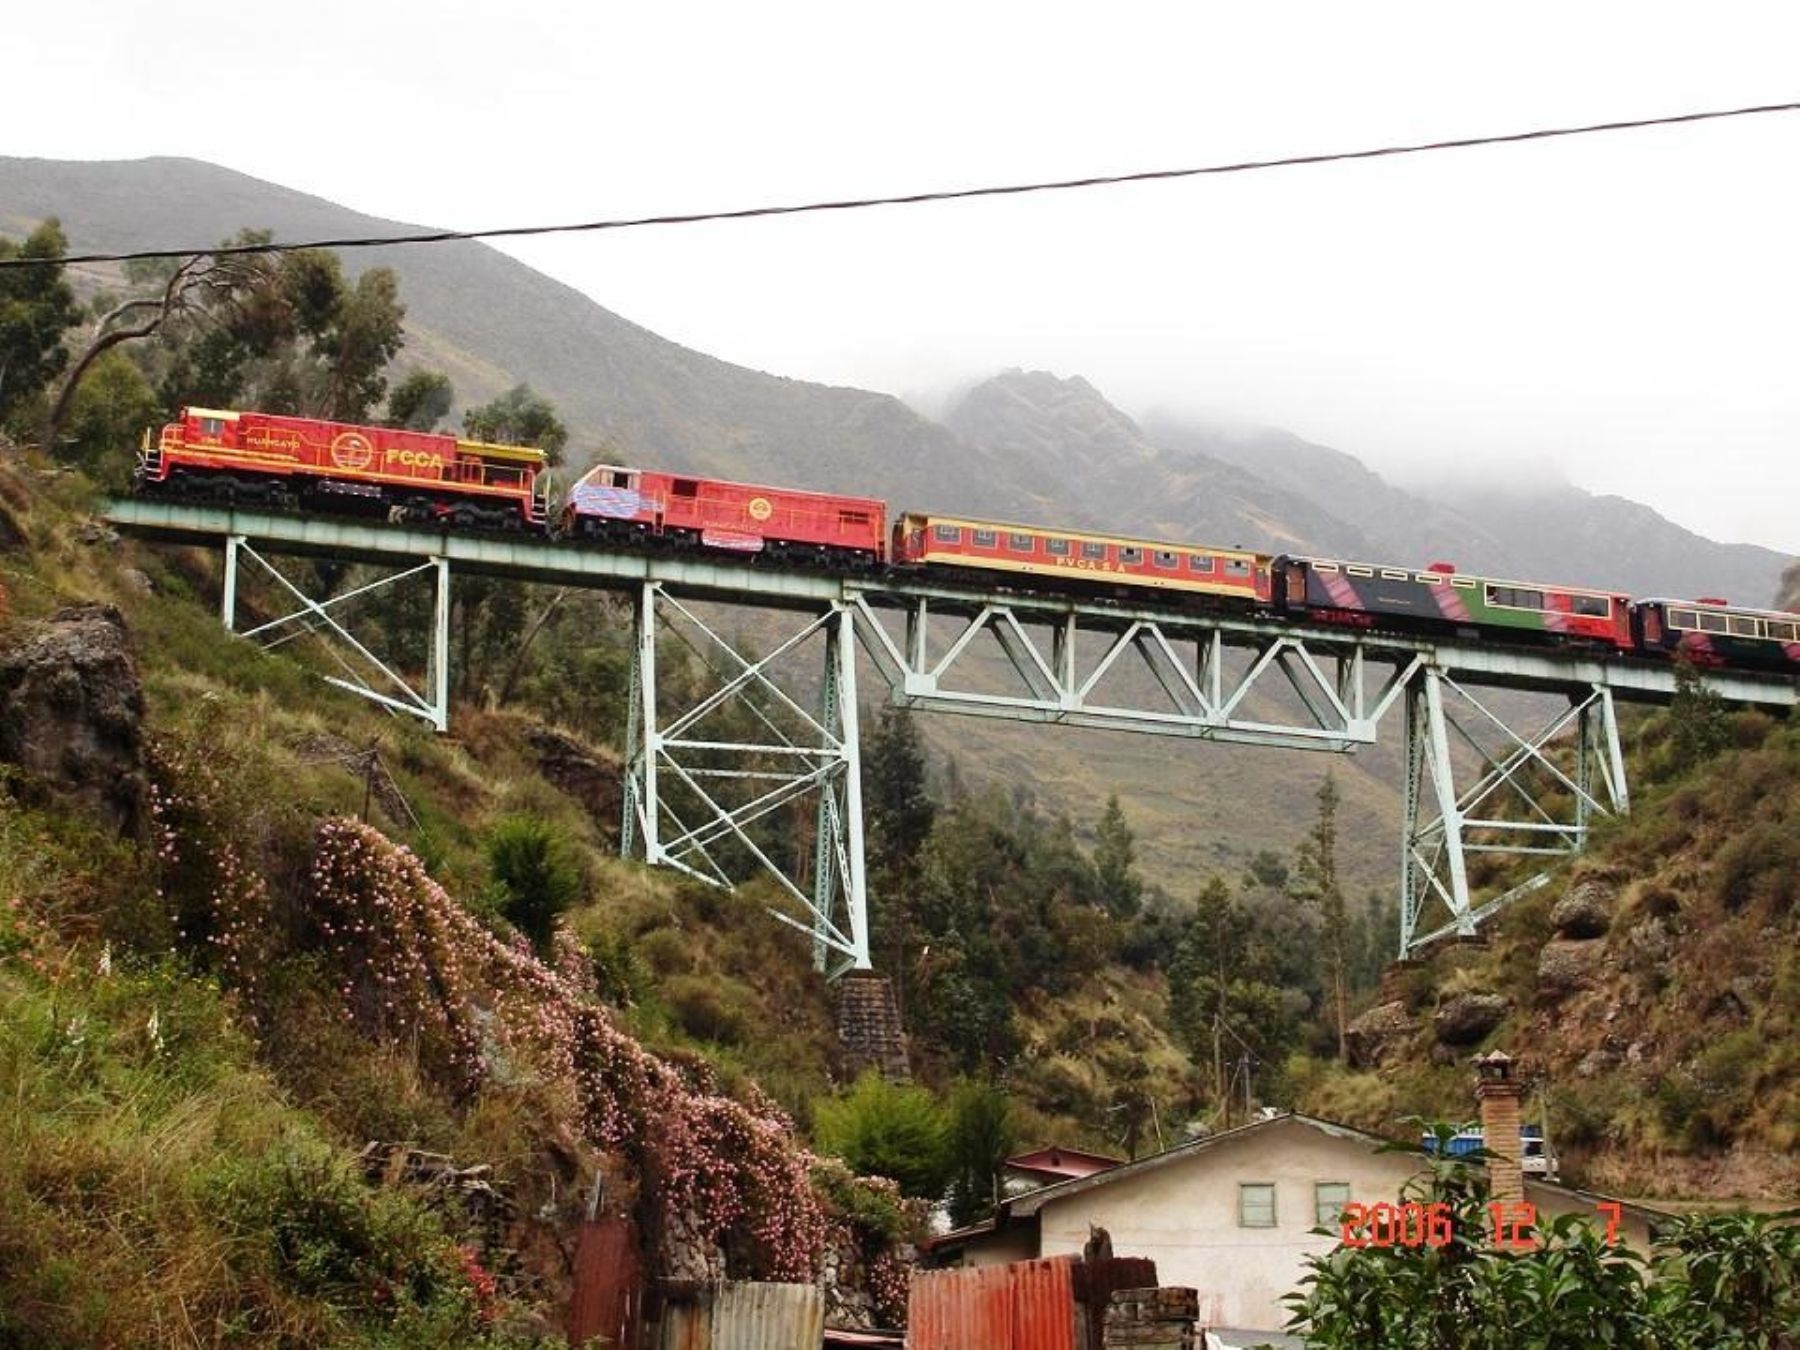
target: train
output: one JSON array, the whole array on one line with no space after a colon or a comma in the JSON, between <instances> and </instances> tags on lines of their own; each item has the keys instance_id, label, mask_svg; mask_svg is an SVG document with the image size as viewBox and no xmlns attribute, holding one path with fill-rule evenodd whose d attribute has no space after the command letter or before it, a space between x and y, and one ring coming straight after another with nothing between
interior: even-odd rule
<instances>
[{"instance_id":1,"label":"train","mask_svg":"<svg viewBox=\"0 0 1800 1350\"><path fill-rule=\"evenodd\" d=\"M1800 614L1734 606L1721 599L1635 598L1626 592L1477 575L1440 562L1411 567L994 521L948 513L890 510L882 499L738 482L625 465L599 464L587 470L557 499L544 454L535 448L483 443L447 435L257 412L184 408L179 419L145 436L133 485L139 493L194 500L371 515L395 523L465 530L524 532L580 544L729 556L756 564L868 572L886 570L975 579L1015 589L1059 591L1124 600L1154 596L1176 604L1355 630L1378 629L1537 645L1547 644L1664 660L1682 657L1703 666L1800 672Z\"/></svg>"}]
</instances>

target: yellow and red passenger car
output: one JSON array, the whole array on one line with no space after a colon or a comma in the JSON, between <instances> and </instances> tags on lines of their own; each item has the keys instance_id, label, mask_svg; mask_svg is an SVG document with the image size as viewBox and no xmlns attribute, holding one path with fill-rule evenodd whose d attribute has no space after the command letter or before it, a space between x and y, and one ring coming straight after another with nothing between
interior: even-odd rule
<instances>
[{"instance_id":1,"label":"yellow and red passenger car","mask_svg":"<svg viewBox=\"0 0 1800 1350\"><path fill-rule=\"evenodd\" d=\"M1027 574L1061 583L1086 582L1186 592L1266 604L1271 600L1271 556L1246 550L1148 540L982 520L949 515L908 512L896 522L891 557L897 563L930 564Z\"/></svg>"}]
</instances>

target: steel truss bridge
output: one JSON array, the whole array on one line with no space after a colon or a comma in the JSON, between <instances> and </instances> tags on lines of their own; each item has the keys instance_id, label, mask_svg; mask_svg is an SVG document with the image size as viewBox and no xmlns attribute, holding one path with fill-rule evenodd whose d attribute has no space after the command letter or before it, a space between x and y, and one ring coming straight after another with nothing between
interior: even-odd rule
<instances>
[{"instance_id":1,"label":"steel truss bridge","mask_svg":"<svg viewBox=\"0 0 1800 1350\"><path fill-rule=\"evenodd\" d=\"M1398 728L1404 777L1399 953L1447 936L1473 934L1480 920L1548 881L1555 861L1581 851L1595 821L1630 809L1617 712L1620 701L1668 702L1675 680L1668 665L1554 648L1537 650L1249 619L1138 599L1122 602L878 572L833 574L769 568L725 557L607 551L550 542L130 499L109 503L105 518L135 535L222 549L224 626L269 648L305 635L323 639L342 672L330 682L443 732L448 726L452 583L460 575L613 591L629 597L634 633L621 851L721 886L766 872L791 903L770 913L812 936L817 964L832 973L870 966L869 896L864 871L858 647L894 705L913 709L1298 750L1349 753ZM419 686L355 634L356 601L406 582L431 587L432 623ZM1786 708L1800 702L1800 685L1782 673L1706 672L1704 682L1726 700ZM282 570L275 560L294 557L373 565L387 574L340 594L309 594L305 568ZM1546 870L1478 904L1470 868L1486 853L1543 857ZM706 692L682 698L659 673L659 650L678 638L715 677ZM286 611L242 628L237 593L246 575L261 577ZM718 605L778 618L787 632L765 651L767 620L753 641L725 630ZM1504 690L1552 696L1555 711L1538 721Z\"/></svg>"}]
</instances>

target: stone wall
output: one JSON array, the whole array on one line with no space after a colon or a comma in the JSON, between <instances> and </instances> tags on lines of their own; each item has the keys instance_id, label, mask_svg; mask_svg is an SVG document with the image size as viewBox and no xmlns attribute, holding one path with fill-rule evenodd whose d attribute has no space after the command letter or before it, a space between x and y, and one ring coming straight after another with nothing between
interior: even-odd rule
<instances>
[{"instance_id":1,"label":"stone wall","mask_svg":"<svg viewBox=\"0 0 1800 1350\"><path fill-rule=\"evenodd\" d=\"M1197 1327L1198 1297L1196 1289L1184 1287L1167 1287L1115 1291L1106 1313L1103 1344L1107 1350L1199 1350L1205 1343Z\"/></svg>"}]
</instances>

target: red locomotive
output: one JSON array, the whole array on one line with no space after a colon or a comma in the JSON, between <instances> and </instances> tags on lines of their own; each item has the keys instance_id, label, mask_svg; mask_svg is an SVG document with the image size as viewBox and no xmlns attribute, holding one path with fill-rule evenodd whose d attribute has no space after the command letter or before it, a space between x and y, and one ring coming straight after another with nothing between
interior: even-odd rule
<instances>
[{"instance_id":1,"label":"red locomotive","mask_svg":"<svg viewBox=\"0 0 1800 1350\"><path fill-rule=\"evenodd\" d=\"M562 514L563 533L576 537L670 547L714 549L792 563L824 562L869 566L884 558L886 507L880 500L753 485L601 464L588 471L569 491Z\"/></svg>"},{"instance_id":2,"label":"red locomotive","mask_svg":"<svg viewBox=\"0 0 1800 1350\"><path fill-rule=\"evenodd\" d=\"M1720 601L1634 600L1622 593L1464 574L1446 563L1419 569L1106 535L927 513L903 513L889 539L884 501L758 485L616 465L596 465L575 483L552 522L544 455L537 449L470 442L452 436L264 414L189 408L145 445L136 478L140 490L276 506L379 512L394 522L533 531L614 546L691 550L790 565L1003 573L1007 584L1112 595L1169 593L1187 602L1348 628L1450 633L1463 639L1601 646L1626 655L1666 659L1679 652L1705 664L1800 671L1800 616L1729 606Z\"/></svg>"},{"instance_id":3,"label":"red locomotive","mask_svg":"<svg viewBox=\"0 0 1800 1350\"><path fill-rule=\"evenodd\" d=\"M464 527L543 530L547 520L545 457L540 449L469 442L449 435L251 412L185 408L179 421L165 425L153 444L147 434L135 480L141 490L295 509L305 503L378 512L397 522L440 523Z\"/></svg>"}]
</instances>

